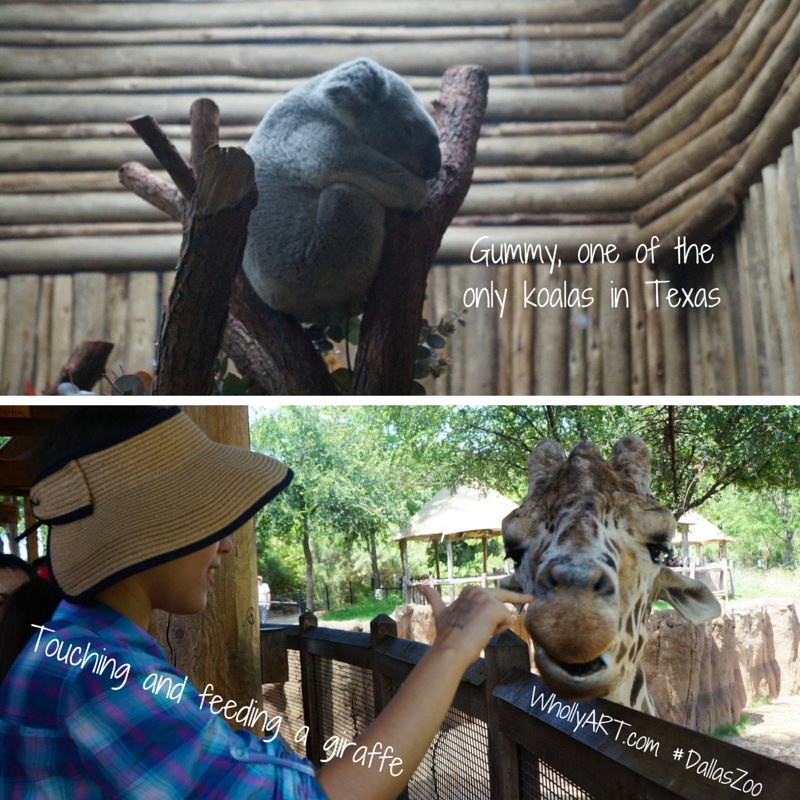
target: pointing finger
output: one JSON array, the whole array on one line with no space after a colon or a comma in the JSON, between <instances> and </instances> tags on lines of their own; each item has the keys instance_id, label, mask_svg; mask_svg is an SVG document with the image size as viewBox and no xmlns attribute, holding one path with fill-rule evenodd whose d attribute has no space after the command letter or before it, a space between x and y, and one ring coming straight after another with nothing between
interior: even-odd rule
<instances>
[{"instance_id":1,"label":"pointing finger","mask_svg":"<svg viewBox=\"0 0 800 800\"><path fill-rule=\"evenodd\" d=\"M443 611L445 611L446 607L438 591L437 591L432 587L423 585L419 587L421 592L431 606L433 611L434 617L438 618Z\"/></svg>"},{"instance_id":2,"label":"pointing finger","mask_svg":"<svg viewBox=\"0 0 800 800\"><path fill-rule=\"evenodd\" d=\"M494 598L500 601L500 602L516 604L524 604L533 600L533 596L529 594L525 594L504 589L499 589L491 588L486 590Z\"/></svg>"}]
</instances>

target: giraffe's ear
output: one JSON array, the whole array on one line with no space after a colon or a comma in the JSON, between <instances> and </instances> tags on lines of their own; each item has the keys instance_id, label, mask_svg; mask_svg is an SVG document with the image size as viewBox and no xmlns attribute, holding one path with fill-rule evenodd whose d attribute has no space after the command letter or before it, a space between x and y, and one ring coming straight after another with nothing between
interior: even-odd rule
<instances>
[{"instance_id":1,"label":"giraffe's ear","mask_svg":"<svg viewBox=\"0 0 800 800\"><path fill-rule=\"evenodd\" d=\"M611 457L608 462L617 475L622 481L631 485L637 494L650 495L651 471L651 453L648 447L638 436L630 435L623 438L614 446Z\"/></svg>"},{"instance_id":2,"label":"giraffe's ear","mask_svg":"<svg viewBox=\"0 0 800 800\"><path fill-rule=\"evenodd\" d=\"M671 605L686 619L694 624L699 624L718 617L721 613L721 608L718 600L707 586L701 581L676 573L668 567L662 567L656 583L657 593L656 599L665 601Z\"/></svg>"},{"instance_id":3,"label":"giraffe's ear","mask_svg":"<svg viewBox=\"0 0 800 800\"><path fill-rule=\"evenodd\" d=\"M536 446L526 462L529 470L528 491L528 497L532 496L533 492L540 483L547 480L566 459L566 455L563 446L559 443L549 439L543 439Z\"/></svg>"}]
</instances>

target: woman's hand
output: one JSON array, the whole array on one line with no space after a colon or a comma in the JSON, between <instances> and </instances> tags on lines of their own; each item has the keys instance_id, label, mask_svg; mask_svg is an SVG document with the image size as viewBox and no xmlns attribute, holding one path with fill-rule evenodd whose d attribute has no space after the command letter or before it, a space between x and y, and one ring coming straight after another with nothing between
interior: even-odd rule
<instances>
[{"instance_id":1,"label":"woman's hand","mask_svg":"<svg viewBox=\"0 0 800 800\"><path fill-rule=\"evenodd\" d=\"M533 600L532 596L501 589L484 589L472 586L467 586L450 606L445 605L439 593L433 587L421 586L420 590L431 606L435 618L437 634L433 648L454 650L463 658L465 667L475 661L492 636L501 633L510 627L513 616L503 603L524 604Z\"/></svg>"}]
</instances>

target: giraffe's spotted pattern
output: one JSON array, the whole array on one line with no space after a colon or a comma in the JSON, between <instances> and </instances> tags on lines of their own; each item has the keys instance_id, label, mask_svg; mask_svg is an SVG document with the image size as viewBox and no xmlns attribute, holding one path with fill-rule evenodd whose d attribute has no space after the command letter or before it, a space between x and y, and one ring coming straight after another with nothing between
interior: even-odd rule
<instances>
[{"instance_id":1,"label":"giraffe's spotted pattern","mask_svg":"<svg viewBox=\"0 0 800 800\"><path fill-rule=\"evenodd\" d=\"M508 585L533 595L524 622L535 644L536 660L543 677L553 691L568 699L600 695L655 715L655 711L641 665L651 604L657 598L668 600L688 619L697 622L719 615L719 605L705 585L676 574L659 563L676 530L672 513L649 494L651 452L637 436L627 436L617 443L608 462L602 459L598 448L592 442L581 442L566 456L561 445L548 439L540 442L529 459L529 493L520 507L507 516L502 525L506 551L515 563L515 577Z\"/></svg>"}]
</instances>

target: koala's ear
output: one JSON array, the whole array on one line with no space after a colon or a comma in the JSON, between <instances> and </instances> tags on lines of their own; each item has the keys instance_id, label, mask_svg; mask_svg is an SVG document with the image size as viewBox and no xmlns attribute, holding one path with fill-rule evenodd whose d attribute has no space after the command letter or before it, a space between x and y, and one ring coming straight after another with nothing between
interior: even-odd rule
<instances>
[{"instance_id":1,"label":"koala's ear","mask_svg":"<svg viewBox=\"0 0 800 800\"><path fill-rule=\"evenodd\" d=\"M377 63L365 58L361 58L351 62L341 65L330 72L325 88L326 92L335 105L354 109L385 100L388 95L388 88L385 72Z\"/></svg>"}]
</instances>

